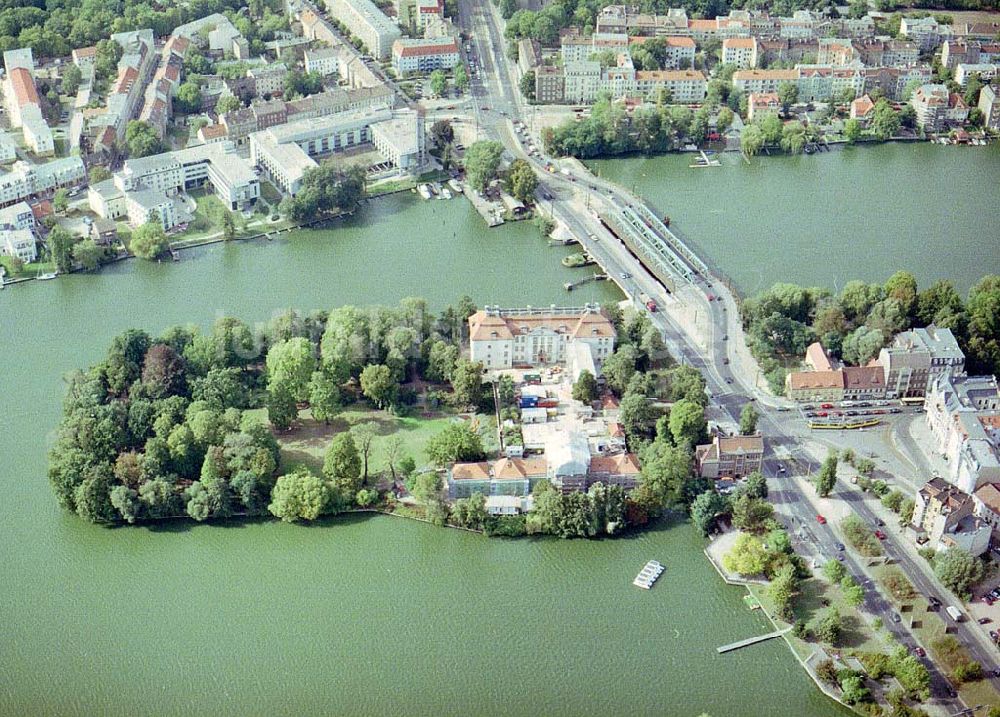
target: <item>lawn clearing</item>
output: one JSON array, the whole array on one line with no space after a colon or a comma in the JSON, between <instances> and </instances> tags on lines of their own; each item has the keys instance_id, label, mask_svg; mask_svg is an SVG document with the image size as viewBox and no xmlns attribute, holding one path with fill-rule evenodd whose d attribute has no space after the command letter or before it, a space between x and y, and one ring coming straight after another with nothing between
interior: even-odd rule
<instances>
[{"instance_id":1,"label":"lawn clearing","mask_svg":"<svg viewBox=\"0 0 1000 717\"><path fill-rule=\"evenodd\" d=\"M425 449L429 440L453 421L470 420L466 417L441 411L400 417L387 412L373 409L352 409L341 412L329 425L313 420L308 409L300 412L300 425L289 431L276 433L281 446L283 470L298 465L305 465L315 471L321 471L325 454L334 436L354 426L369 422L375 425L377 436L370 462L370 472L384 471L385 449L389 437L398 436L403 440L403 453L413 457L419 468L428 467L429 461ZM479 416L480 426L490 426L485 421L487 417ZM266 418L266 411L261 418Z\"/></svg>"}]
</instances>

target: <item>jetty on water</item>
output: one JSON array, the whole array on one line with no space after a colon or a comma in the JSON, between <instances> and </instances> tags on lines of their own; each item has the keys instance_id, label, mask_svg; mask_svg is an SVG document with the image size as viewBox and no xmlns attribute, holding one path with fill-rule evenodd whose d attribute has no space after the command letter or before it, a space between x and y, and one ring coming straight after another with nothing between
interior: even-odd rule
<instances>
[{"instance_id":1,"label":"jetty on water","mask_svg":"<svg viewBox=\"0 0 1000 717\"><path fill-rule=\"evenodd\" d=\"M784 629L750 638L719 647L716 651L720 654L735 650L768 640L779 637L792 629L790 626Z\"/></svg>"},{"instance_id":2,"label":"jetty on water","mask_svg":"<svg viewBox=\"0 0 1000 717\"><path fill-rule=\"evenodd\" d=\"M664 571L665 567L656 560L649 560L633 581L633 585L647 590L650 589Z\"/></svg>"}]
</instances>

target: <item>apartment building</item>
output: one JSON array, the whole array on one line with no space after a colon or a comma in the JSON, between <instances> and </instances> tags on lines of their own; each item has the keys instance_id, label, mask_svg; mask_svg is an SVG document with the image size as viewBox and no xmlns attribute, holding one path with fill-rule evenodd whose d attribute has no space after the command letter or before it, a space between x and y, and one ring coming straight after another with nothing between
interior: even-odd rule
<instances>
[{"instance_id":1,"label":"apartment building","mask_svg":"<svg viewBox=\"0 0 1000 717\"><path fill-rule=\"evenodd\" d=\"M722 62L726 64L731 64L740 69L753 68L756 40L751 37L744 38L727 38L722 41Z\"/></svg>"},{"instance_id":2,"label":"apartment building","mask_svg":"<svg viewBox=\"0 0 1000 717\"><path fill-rule=\"evenodd\" d=\"M392 46L392 60L393 66L398 74L404 74L412 72L428 73L438 69L451 69L460 62L459 46L457 42L452 36L426 39L400 39L395 41Z\"/></svg>"},{"instance_id":3,"label":"apartment building","mask_svg":"<svg viewBox=\"0 0 1000 717\"><path fill-rule=\"evenodd\" d=\"M752 122L762 117L767 114L779 114L781 110L781 104L779 96L774 92L760 93L750 93L747 99L748 105L748 121Z\"/></svg>"},{"instance_id":4,"label":"apartment building","mask_svg":"<svg viewBox=\"0 0 1000 717\"><path fill-rule=\"evenodd\" d=\"M888 398L922 398L927 392L929 385L943 375L961 375L964 371L965 357L950 329L932 326L915 329L898 334L891 345L880 351L878 362L883 368L885 376L886 394Z\"/></svg>"},{"instance_id":5,"label":"apartment building","mask_svg":"<svg viewBox=\"0 0 1000 717\"><path fill-rule=\"evenodd\" d=\"M423 164L425 153L422 119L410 110L393 111L384 108L355 110L292 122L249 135L251 160L264 170L275 184L284 192L293 195L300 190L305 173L317 164L312 156L340 151L363 144L374 144L377 150L400 171L411 172Z\"/></svg>"},{"instance_id":6,"label":"apartment building","mask_svg":"<svg viewBox=\"0 0 1000 717\"><path fill-rule=\"evenodd\" d=\"M942 375L932 384L925 401L926 420L933 437L932 449L946 459L948 466L947 480L969 494L985 483L1000 482L1000 391L995 376L973 377Z\"/></svg>"},{"instance_id":7,"label":"apartment building","mask_svg":"<svg viewBox=\"0 0 1000 717\"><path fill-rule=\"evenodd\" d=\"M921 51L927 51L935 48L951 37L952 32L951 26L939 24L933 16L921 18L902 18L899 31L900 35L917 44Z\"/></svg>"},{"instance_id":8,"label":"apartment building","mask_svg":"<svg viewBox=\"0 0 1000 717\"><path fill-rule=\"evenodd\" d=\"M323 47L319 48L306 50L304 54L304 59L306 71L310 73L318 73L324 76L337 74L339 70L339 49L332 47Z\"/></svg>"},{"instance_id":9,"label":"apartment building","mask_svg":"<svg viewBox=\"0 0 1000 717\"><path fill-rule=\"evenodd\" d=\"M916 492L912 525L916 530L918 542L937 550L944 550L950 547L959 547L976 557L988 549L991 533L990 526L974 516L974 502L971 496L940 478L935 478L929 481Z\"/></svg>"},{"instance_id":10,"label":"apartment building","mask_svg":"<svg viewBox=\"0 0 1000 717\"><path fill-rule=\"evenodd\" d=\"M24 141L28 148L38 156L47 156L54 153L54 141L52 133L42 114L41 101L35 85L33 56L30 48L4 51L5 76L3 82L3 92L11 127L21 129Z\"/></svg>"},{"instance_id":11,"label":"apartment building","mask_svg":"<svg viewBox=\"0 0 1000 717\"><path fill-rule=\"evenodd\" d=\"M981 90L978 105L979 110L982 112L984 120L984 126L993 130L1000 130L1000 94L996 88L992 85L986 85Z\"/></svg>"},{"instance_id":12,"label":"apartment building","mask_svg":"<svg viewBox=\"0 0 1000 717\"><path fill-rule=\"evenodd\" d=\"M532 366L567 362L568 348L575 344L583 344L589 347L594 364L599 370L600 364L613 352L616 334L612 321L595 305L588 304L582 307L537 309L533 308L503 309L498 306L486 307L469 317L471 359L482 363L486 369L504 369L523 365Z\"/></svg>"},{"instance_id":13,"label":"apartment building","mask_svg":"<svg viewBox=\"0 0 1000 717\"><path fill-rule=\"evenodd\" d=\"M88 202L93 211L103 218L115 219L125 215L134 226L146 223L154 212L166 229L172 228L178 221L173 199L179 192L203 186L209 187L229 210L240 211L250 208L260 196L259 179L249 164L236 153L235 145L231 141L193 146L182 150L127 160L121 170L110 180L91 186L88 192Z\"/></svg>"},{"instance_id":14,"label":"apartment building","mask_svg":"<svg viewBox=\"0 0 1000 717\"><path fill-rule=\"evenodd\" d=\"M401 37L401 29L391 20L370 0L326 0L326 5L330 15L343 23L353 35L361 40L372 55L381 60L389 57L394 42Z\"/></svg>"},{"instance_id":15,"label":"apartment building","mask_svg":"<svg viewBox=\"0 0 1000 717\"><path fill-rule=\"evenodd\" d=\"M911 99L911 104L915 111L917 124L925 130L935 132L943 130L949 123L960 123L966 121L968 114L968 108L961 97L954 93L950 93L947 87L942 84L925 84L918 88L914 93Z\"/></svg>"},{"instance_id":16,"label":"apartment building","mask_svg":"<svg viewBox=\"0 0 1000 717\"><path fill-rule=\"evenodd\" d=\"M565 79L562 67L548 66L538 66L535 71L535 101L542 104L556 104L563 103L566 97L565 88Z\"/></svg>"},{"instance_id":17,"label":"apartment building","mask_svg":"<svg viewBox=\"0 0 1000 717\"><path fill-rule=\"evenodd\" d=\"M763 439L760 434L749 436L726 436L715 433L711 443L697 446L695 452L695 461L698 474L703 478L718 479L737 479L745 477L755 471L761 470L764 448Z\"/></svg>"},{"instance_id":18,"label":"apartment building","mask_svg":"<svg viewBox=\"0 0 1000 717\"><path fill-rule=\"evenodd\" d=\"M36 238L34 232L36 224L33 212L28 204L23 201L0 210L0 254L14 257L25 263L34 261L37 257Z\"/></svg>"},{"instance_id":19,"label":"apartment building","mask_svg":"<svg viewBox=\"0 0 1000 717\"><path fill-rule=\"evenodd\" d=\"M63 187L73 187L80 184L86 180L87 173L83 162L79 156L59 158L44 163L30 164L20 160L13 164L11 171L0 174L0 207L10 205L46 192Z\"/></svg>"},{"instance_id":20,"label":"apartment building","mask_svg":"<svg viewBox=\"0 0 1000 717\"><path fill-rule=\"evenodd\" d=\"M953 80L963 87L967 85L972 76L978 75L984 83L990 83L997 77L1000 72L1000 65L989 63L959 63L956 67Z\"/></svg>"}]
</instances>

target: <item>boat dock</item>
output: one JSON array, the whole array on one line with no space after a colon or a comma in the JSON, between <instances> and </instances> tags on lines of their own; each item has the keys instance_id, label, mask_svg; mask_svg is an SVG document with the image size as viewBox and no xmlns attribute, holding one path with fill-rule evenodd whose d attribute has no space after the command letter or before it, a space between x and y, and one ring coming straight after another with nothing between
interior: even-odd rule
<instances>
[{"instance_id":1,"label":"boat dock","mask_svg":"<svg viewBox=\"0 0 1000 717\"><path fill-rule=\"evenodd\" d=\"M665 570L664 566L655 560L649 560L633 581L633 585L649 590Z\"/></svg>"},{"instance_id":2,"label":"boat dock","mask_svg":"<svg viewBox=\"0 0 1000 717\"><path fill-rule=\"evenodd\" d=\"M722 166L721 165L720 161L716 158L708 156L704 150L700 150L700 154L694 163L689 165L689 168L714 167Z\"/></svg>"},{"instance_id":3,"label":"boat dock","mask_svg":"<svg viewBox=\"0 0 1000 717\"><path fill-rule=\"evenodd\" d=\"M721 654L732 651L758 643L779 637L791 630L791 626L781 630L758 636L749 638L717 648L717 652Z\"/></svg>"},{"instance_id":4,"label":"boat dock","mask_svg":"<svg viewBox=\"0 0 1000 717\"><path fill-rule=\"evenodd\" d=\"M579 287L592 281L599 281L608 279L608 275L605 273L595 273L591 276L572 282L566 282L564 285L564 290L571 291Z\"/></svg>"}]
</instances>

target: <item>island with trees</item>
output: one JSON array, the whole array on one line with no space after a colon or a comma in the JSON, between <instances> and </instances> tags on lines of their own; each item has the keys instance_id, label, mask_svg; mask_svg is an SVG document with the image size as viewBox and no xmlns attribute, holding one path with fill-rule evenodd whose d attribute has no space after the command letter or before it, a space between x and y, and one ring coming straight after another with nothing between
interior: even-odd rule
<instances>
[{"instance_id":1,"label":"island with trees","mask_svg":"<svg viewBox=\"0 0 1000 717\"><path fill-rule=\"evenodd\" d=\"M345 511L377 509L495 535L550 534L566 537L592 537L617 533L675 509L684 509L712 484L693 475L693 446L706 437L704 380L694 368L672 364L646 315L625 318L614 304L605 308L619 327L620 345L603 367L608 389L621 400L621 417L631 448L640 455L643 466L639 487L629 492L617 486L594 485L587 493L564 494L543 481L534 488L534 509L521 516L488 516L482 494L448 502L444 469L454 462L480 460L497 451L494 415L516 414L513 385L507 376L498 380L498 406L481 367L461 355L468 317L477 309L467 297L434 315L422 299L404 299L397 307L346 307L303 315L290 310L257 327L231 317L219 319L209 331L175 325L157 338L134 328L114 338L103 361L68 376L63 416L50 456L49 478L60 505L92 523L113 523L188 518L199 521L271 515L287 521L309 521ZM600 391L594 376L586 372L572 389L579 400L594 400ZM407 443L407 433L423 435L422 444ZM398 501L403 492L414 500ZM408 430L392 429L401 421Z\"/></svg>"}]
</instances>

